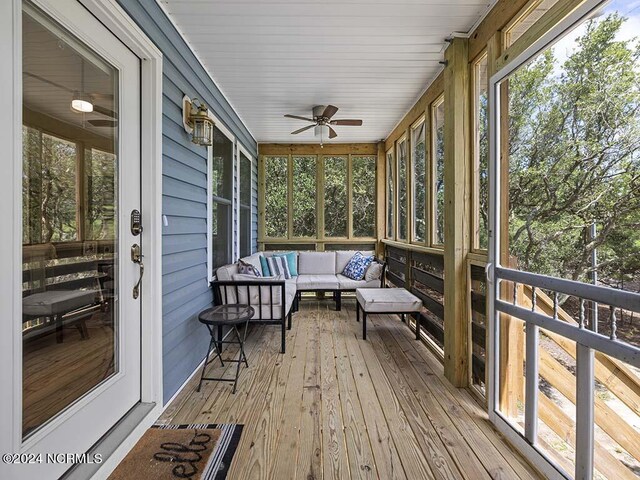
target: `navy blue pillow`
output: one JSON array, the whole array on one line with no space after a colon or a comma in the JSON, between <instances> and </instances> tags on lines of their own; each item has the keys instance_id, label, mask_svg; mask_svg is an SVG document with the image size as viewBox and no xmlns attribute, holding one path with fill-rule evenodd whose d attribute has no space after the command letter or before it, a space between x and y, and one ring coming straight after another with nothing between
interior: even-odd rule
<instances>
[{"instance_id":1,"label":"navy blue pillow","mask_svg":"<svg viewBox=\"0 0 640 480\"><path fill-rule=\"evenodd\" d=\"M373 256L365 256L360 252L356 252L347 264L343 270L342 274L347 277L354 280L362 280L364 277L367 269L372 262L374 258Z\"/></svg>"}]
</instances>

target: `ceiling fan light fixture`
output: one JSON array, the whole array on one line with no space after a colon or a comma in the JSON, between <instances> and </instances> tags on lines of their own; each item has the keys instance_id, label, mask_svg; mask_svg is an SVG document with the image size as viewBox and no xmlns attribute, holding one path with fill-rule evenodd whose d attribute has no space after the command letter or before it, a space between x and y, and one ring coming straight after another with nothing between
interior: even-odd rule
<instances>
[{"instance_id":1,"label":"ceiling fan light fixture","mask_svg":"<svg viewBox=\"0 0 640 480\"><path fill-rule=\"evenodd\" d=\"M75 92L72 99L71 104L71 109L76 112L81 113L90 113L94 111L94 106L90 98L86 95Z\"/></svg>"}]
</instances>

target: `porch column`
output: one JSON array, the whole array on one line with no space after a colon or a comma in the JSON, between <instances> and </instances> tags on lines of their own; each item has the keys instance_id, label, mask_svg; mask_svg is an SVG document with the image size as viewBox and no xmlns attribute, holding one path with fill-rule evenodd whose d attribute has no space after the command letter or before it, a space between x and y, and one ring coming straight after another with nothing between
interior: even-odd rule
<instances>
[{"instance_id":1,"label":"porch column","mask_svg":"<svg viewBox=\"0 0 640 480\"><path fill-rule=\"evenodd\" d=\"M468 40L455 37L445 52L444 89L444 108L445 112L444 141L445 160L444 171L444 277L444 369L445 375L452 384L459 387L468 386L469 354L468 350L469 324L467 264L467 255L470 249L471 182L470 115Z\"/></svg>"}]
</instances>

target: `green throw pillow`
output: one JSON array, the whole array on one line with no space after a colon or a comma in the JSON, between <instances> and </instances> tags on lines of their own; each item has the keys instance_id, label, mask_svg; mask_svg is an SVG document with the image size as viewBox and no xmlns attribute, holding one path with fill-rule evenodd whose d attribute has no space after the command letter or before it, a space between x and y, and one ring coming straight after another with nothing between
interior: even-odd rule
<instances>
[{"instance_id":1,"label":"green throw pillow","mask_svg":"<svg viewBox=\"0 0 640 480\"><path fill-rule=\"evenodd\" d=\"M268 265L267 260L264 256L265 255L260 255L260 260L262 269L262 273L263 277L266 277L271 276L270 269Z\"/></svg>"}]
</instances>

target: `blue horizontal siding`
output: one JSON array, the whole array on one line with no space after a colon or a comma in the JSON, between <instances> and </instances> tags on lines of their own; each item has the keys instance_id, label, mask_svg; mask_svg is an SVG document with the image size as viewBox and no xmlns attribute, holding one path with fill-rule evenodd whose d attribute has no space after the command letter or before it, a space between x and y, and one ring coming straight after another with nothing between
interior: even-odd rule
<instances>
[{"instance_id":1,"label":"blue horizontal siding","mask_svg":"<svg viewBox=\"0 0 640 480\"><path fill-rule=\"evenodd\" d=\"M257 144L249 132L155 0L119 0L120 4L163 53L162 142L163 191L162 208L168 222L163 228L162 283L163 287L163 396L166 403L203 359L208 343L206 332L197 319L198 312L211 305L212 297L207 278L207 149L191 143L182 125L182 99L185 94L203 100L218 118L234 135L240 144L256 158ZM253 187L257 190L257 172ZM255 212L255 224L257 229L257 207Z\"/></svg>"}]
</instances>

